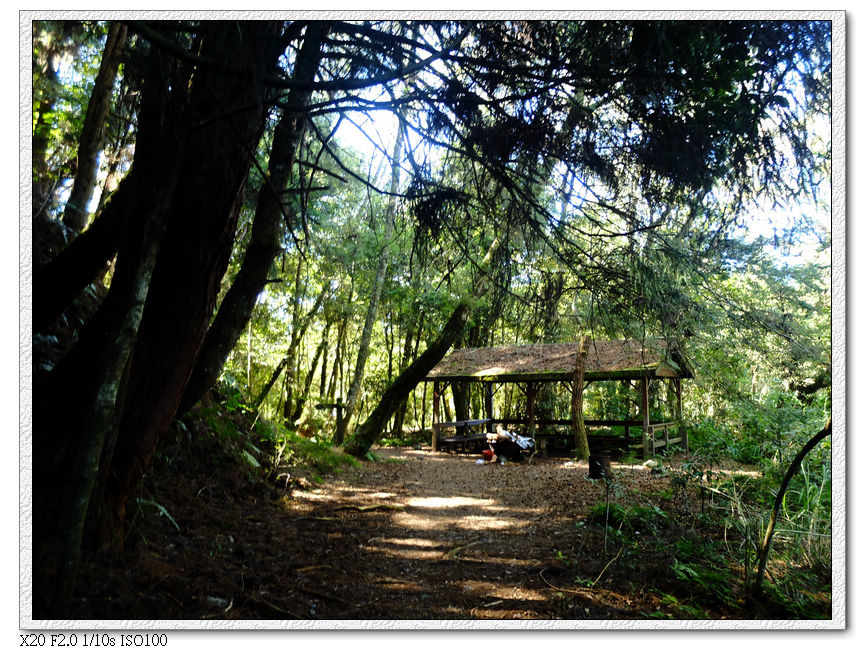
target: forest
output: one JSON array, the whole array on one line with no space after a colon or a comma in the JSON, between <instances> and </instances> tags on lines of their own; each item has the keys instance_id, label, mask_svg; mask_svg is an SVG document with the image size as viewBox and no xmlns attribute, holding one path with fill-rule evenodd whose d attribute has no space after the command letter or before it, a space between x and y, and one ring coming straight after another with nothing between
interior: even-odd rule
<instances>
[{"instance_id":1,"label":"forest","mask_svg":"<svg viewBox=\"0 0 865 650\"><path fill-rule=\"evenodd\" d=\"M24 218L32 236L32 457L29 472L32 542L21 554L29 569L32 619L344 620L384 619L739 620L833 619L843 595L833 590L831 216L832 20L157 20L33 20L32 25L32 218ZM541 356L554 349L571 351L558 376ZM530 441L524 451L503 452L505 438ZM599 353L614 344L641 357Z\"/></svg>"}]
</instances>

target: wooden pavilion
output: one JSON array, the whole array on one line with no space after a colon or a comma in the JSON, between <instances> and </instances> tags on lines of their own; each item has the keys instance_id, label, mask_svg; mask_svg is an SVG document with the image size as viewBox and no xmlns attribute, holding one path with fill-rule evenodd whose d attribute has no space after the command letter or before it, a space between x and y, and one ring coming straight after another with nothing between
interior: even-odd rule
<instances>
[{"instance_id":1,"label":"wooden pavilion","mask_svg":"<svg viewBox=\"0 0 865 650\"><path fill-rule=\"evenodd\" d=\"M682 379L693 377L693 371L678 348L662 338L651 341L621 340L588 340L585 358L581 359L579 343L549 344L457 349L436 365L424 380L433 383L433 449L482 447L485 443L486 432L494 432L496 425L522 425L534 440L537 426L570 425L576 430L576 415L572 412L572 419L535 419L535 401L541 384L560 383L580 396L578 412L582 415L582 390L593 381L616 381L635 382L640 396L640 419L606 420L584 420L586 429L617 426L623 429L624 436L587 435L593 454L600 448L641 449L644 457L649 458L660 448L676 443L688 449L687 432L682 421ZM484 419L443 422L440 415L443 390L447 385L461 382L478 383L484 386ZM520 384L526 397L526 416L519 419L495 418L493 405L494 385L506 383ZM650 383L659 381L668 382L668 388L674 396L673 413L663 421L651 422L649 402ZM548 437L539 436L537 449L545 454ZM630 437L632 428L641 431L640 439ZM455 435L445 435L449 429L455 429Z\"/></svg>"}]
</instances>

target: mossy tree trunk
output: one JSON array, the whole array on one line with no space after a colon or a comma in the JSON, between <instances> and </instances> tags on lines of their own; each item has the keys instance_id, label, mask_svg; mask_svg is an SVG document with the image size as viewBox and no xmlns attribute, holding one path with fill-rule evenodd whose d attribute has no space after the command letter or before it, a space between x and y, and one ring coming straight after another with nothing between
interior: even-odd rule
<instances>
[{"instance_id":1,"label":"mossy tree trunk","mask_svg":"<svg viewBox=\"0 0 865 650\"><path fill-rule=\"evenodd\" d=\"M380 401L370 415L345 444L345 450L352 455L360 457L364 456L372 445L376 443L382 436L388 421L401 402L412 392L417 385L444 356L461 332L467 317L468 308L466 303L460 303L454 311L440 334L418 358L404 371L399 375L385 392Z\"/></svg>"}]
</instances>

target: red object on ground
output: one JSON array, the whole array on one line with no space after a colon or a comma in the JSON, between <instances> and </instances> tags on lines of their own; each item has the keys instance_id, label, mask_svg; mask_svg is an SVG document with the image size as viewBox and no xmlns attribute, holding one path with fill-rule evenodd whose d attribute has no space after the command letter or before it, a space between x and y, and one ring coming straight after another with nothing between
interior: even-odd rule
<instances>
[{"instance_id":1,"label":"red object on ground","mask_svg":"<svg viewBox=\"0 0 865 650\"><path fill-rule=\"evenodd\" d=\"M484 449L486 450L482 450L482 455L484 460L487 461L491 461L493 458L494 452L490 449Z\"/></svg>"}]
</instances>

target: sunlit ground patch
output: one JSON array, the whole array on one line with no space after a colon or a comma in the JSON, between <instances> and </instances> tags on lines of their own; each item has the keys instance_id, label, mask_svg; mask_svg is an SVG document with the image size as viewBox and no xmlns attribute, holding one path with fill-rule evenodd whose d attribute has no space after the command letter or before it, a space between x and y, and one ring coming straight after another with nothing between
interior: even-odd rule
<instances>
[{"instance_id":1,"label":"sunlit ground patch","mask_svg":"<svg viewBox=\"0 0 865 650\"><path fill-rule=\"evenodd\" d=\"M457 584L460 584L463 593L472 594L488 599L515 599L524 601L528 600L533 601L542 601L546 600L546 596L535 590L522 587L515 586L506 582L498 582L475 580L467 580Z\"/></svg>"},{"instance_id":2,"label":"sunlit ground patch","mask_svg":"<svg viewBox=\"0 0 865 650\"><path fill-rule=\"evenodd\" d=\"M408 500L407 505L422 508L451 508L463 506L473 506L486 507L494 505L494 500L490 499L481 499L472 497L458 496L450 497L422 497L412 498Z\"/></svg>"},{"instance_id":3,"label":"sunlit ground patch","mask_svg":"<svg viewBox=\"0 0 865 650\"><path fill-rule=\"evenodd\" d=\"M378 538L366 544L365 548L388 557L412 560L429 560L441 558L442 554L439 542L421 538L416 539L408 538Z\"/></svg>"}]
</instances>

